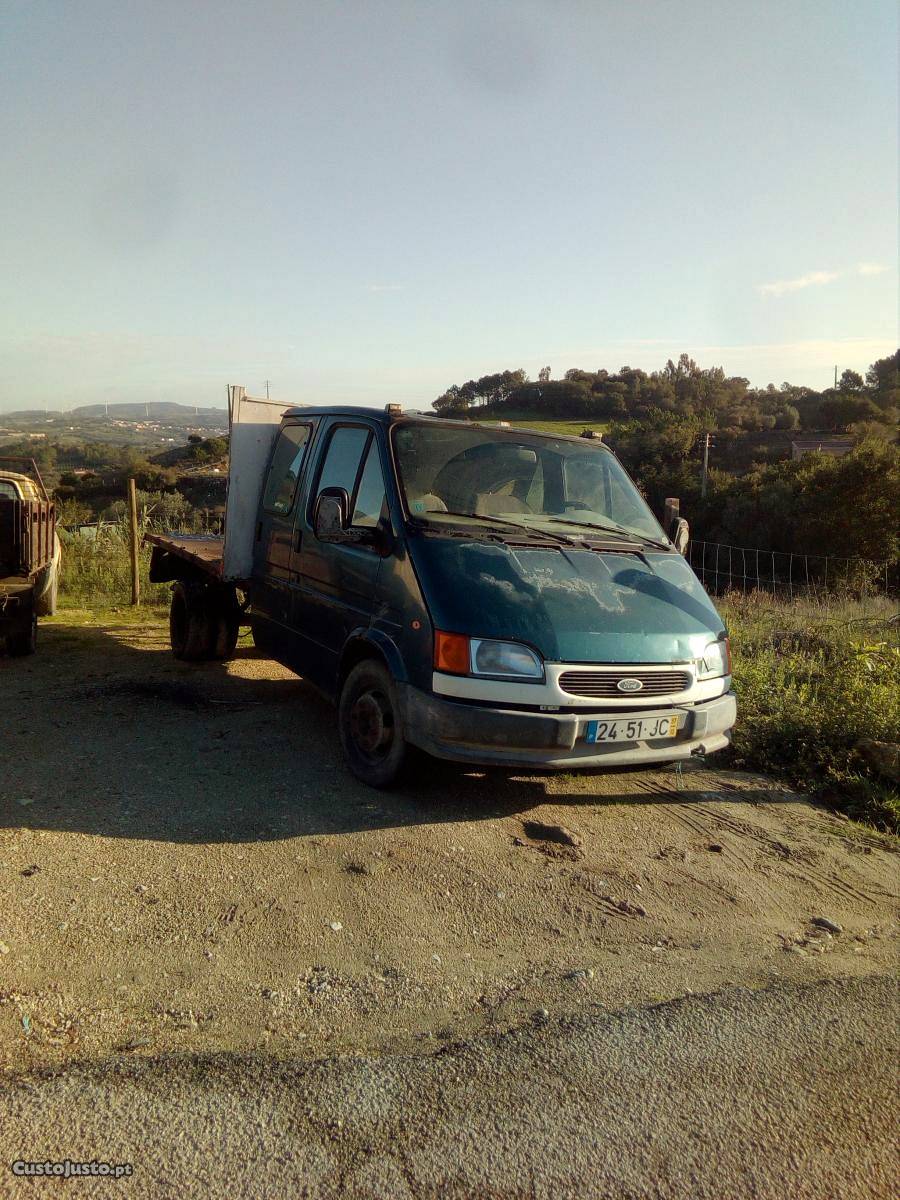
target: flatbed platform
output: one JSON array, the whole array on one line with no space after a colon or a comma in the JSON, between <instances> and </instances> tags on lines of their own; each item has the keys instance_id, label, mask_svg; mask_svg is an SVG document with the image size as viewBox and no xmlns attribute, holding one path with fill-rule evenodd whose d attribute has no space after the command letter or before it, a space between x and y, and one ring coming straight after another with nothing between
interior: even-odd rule
<instances>
[{"instance_id":1,"label":"flatbed platform","mask_svg":"<svg viewBox=\"0 0 900 1200\"><path fill-rule=\"evenodd\" d=\"M0 577L0 604L7 597L18 599L33 591L35 586L35 579L20 575Z\"/></svg>"},{"instance_id":2,"label":"flatbed platform","mask_svg":"<svg viewBox=\"0 0 900 1200\"><path fill-rule=\"evenodd\" d=\"M220 579L223 571L224 537L212 535L168 534L150 534L145 535L145 541L161 550L186 560L204 572Z\"/></svg>"}]
</instances>

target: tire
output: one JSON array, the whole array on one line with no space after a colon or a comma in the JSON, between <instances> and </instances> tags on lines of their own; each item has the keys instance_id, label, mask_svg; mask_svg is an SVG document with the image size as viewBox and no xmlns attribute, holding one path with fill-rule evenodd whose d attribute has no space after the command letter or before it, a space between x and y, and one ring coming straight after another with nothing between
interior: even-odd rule
<instances>
[{"instance_id":1,"label":"tire","mask_svg":"<svg viewBox=\"0 0 900 1200\"><path fill-rule=\"evenodd\" d=\"M38 616L52 616L56 614L58 599L58 571L53 568L50 583L42 595L38 597L35 603L36 612Z\"/></svg>"},{"instance_id":2,"label":"tire","mask_svg":"<svg viewBox=\"0 0 900 1200\"><path fill-rule=\"evenodd\" d=\"M171 650L175 658L184 661L203 661L212 657L216 630L214 626L213 613L207 599L205 586L179 581L173 584L169 624Z\"/></svg>"},{"instance_id":3,"label":"tire","mask_svg":"<svg viewBox=\"0 0 900 1200\"><path fill-rule=\"evenodd\" d=\"M373 659L367 659L357 664L350 672L341 691L338 709L338 723L341 742L349 768L357 779L374 788L388 788L399 780L407 760L408 748L404 738L400 713L393 681L385 665Z\"/></svg>"},{"instance_id":4,"label":"tire","mask_svg":"<svg viewBox=\"0 0 900 1200\"><path fill-rule=\"evenodd\" d=\"M6 640L8 655L15 657L25 657L35 653L37 646L37 613L32 613L31 622L29 628L19 633L7 636Z\"/></svg>"},{"instance_id":5,"label":"tire","mask_svg":"<svg viewBox=\"0 0 900 1200\"><path fill-rule=\"evenodd\" d=\"M215 614L212 621L213 639L209 657L218 660L230 658L233 654L236 646L239 633L239 621L236 615L228 611Z\"/></svg>"}]
</instances>

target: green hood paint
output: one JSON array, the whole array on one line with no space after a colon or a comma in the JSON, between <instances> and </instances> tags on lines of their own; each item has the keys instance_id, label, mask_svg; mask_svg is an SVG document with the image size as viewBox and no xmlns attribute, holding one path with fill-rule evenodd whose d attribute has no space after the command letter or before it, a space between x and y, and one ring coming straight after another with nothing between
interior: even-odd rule
<instances>
[{"instance_id":1,"label":"green hood paint","mask_svg":"<svg viewBox=\"0 0 900 1200\"><path fill-rule=\"evenodd\" d=\"M455 538L418 536L409 540L413 560L435 627L451 632L521 641L534 646L547 660L568 662L665 663L694 659L725 629L722 621L690 566L680 554L648 550L647 556L576 549L529 548Z\"/></svg>"}]
</instances>

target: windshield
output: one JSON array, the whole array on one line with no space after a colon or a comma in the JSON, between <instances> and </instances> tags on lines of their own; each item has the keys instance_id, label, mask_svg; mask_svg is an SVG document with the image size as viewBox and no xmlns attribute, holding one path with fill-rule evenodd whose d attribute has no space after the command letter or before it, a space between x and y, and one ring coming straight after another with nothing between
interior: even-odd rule
<instances>
[{"instance_id":1,"label":"windshield","mask_svg":"<svg viewBox=\"0 0 900 1200\"><path fill-rule=\"evenodd\" d=\"M599 444L517 431L480 427L441 426L431 422L403 424L394 428L394 442L401 486L410 515L438 523L456 516L478 517L540 528L563 522L582 527L601 526L656 540L663 537L662 530L636 488L613 454Z\"/></svg>"}]
</instances>

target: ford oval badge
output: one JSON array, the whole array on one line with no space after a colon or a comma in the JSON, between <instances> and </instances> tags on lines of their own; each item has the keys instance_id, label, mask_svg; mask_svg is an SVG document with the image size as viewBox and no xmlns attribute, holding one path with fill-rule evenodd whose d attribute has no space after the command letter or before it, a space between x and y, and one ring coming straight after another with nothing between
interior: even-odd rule
<instances>
[{"instance_id":1,"label":"ford oval badge","mask_svg":"<svg viewBox=\"0 0 900 1200\"><path fill-rule=\"evenodd\" d=\"M617 684L617 688L622 692L637 692L643 689L643 684L641 680L637 678L629 677L620 679Z\"/></svg>"}]
</instances>

